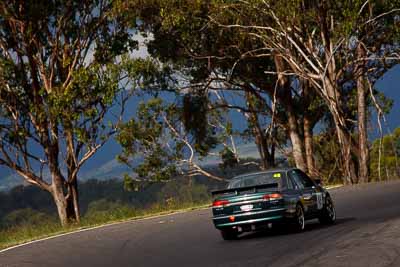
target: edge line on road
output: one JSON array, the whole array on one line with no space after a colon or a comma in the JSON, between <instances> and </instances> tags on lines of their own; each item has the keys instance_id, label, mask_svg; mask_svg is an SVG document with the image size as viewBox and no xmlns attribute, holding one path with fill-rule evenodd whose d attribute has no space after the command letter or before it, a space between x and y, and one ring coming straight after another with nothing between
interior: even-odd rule
<instances>
[{"instance_id":1,"label":"edge line on road","mask_svg":"<svg viewBox=\"0 0 400 267\"><path fill-rule=\"evenodd\" d=\"M135 219L135 218L130 219L123 221L114 222L106 224L91 227L74 230L70 232L63 233L31 241L13 246L0 250L0 254L1 254L10 250L25 246L44 241L56 238L74 234L93 230L106 227L111 226L127 223L147 220L169 216L179 214L186 213L191 211L195 211L209 209L210 207L208 204L207 206L203 206L189 210L187 210L177 211L165 214L150 216L148 217Z\"/></svg>"}]
</instances>

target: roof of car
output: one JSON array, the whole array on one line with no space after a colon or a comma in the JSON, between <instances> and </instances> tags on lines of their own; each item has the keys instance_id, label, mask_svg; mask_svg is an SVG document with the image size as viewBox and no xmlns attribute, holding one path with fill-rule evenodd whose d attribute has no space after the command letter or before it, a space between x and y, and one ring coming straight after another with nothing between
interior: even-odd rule
<instances>
[{"instance_id":1,"label":"roof of car","mask_svg":"<svg viewBox=\"0 0 400 267\"><path fill-rule=\"evenodd\" d=\"M275 168L262 171L254 172L247 173L236 176L231 179L238 179L249 176L254 175L256 175L266 173L284 172L285 172L296 169L298 168L288 167L283 167L281 168Z\"/></svg>"}]
</instances>

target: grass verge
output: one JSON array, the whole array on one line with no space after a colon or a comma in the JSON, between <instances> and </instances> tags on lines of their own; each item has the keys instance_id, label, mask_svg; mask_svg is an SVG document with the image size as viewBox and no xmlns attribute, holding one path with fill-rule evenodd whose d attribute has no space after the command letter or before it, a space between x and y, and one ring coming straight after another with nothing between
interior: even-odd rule
<instances>
[{"instance_id":1,"label":"grass verge","mask_svg":"<svg viewBox=\"0 0 400 267\"><path fill-rule=\"evenodd\" d=\"M49 220L37 225L24 225L14 226L0 231L0 250L36 240L89 228L116 223L136 220L156 216L199 209L208 207L210 203L208 200L207 202L197 203L190 203L170 205L168 206L154 205L148 209L137 210L131 207L125 206L109 211L96 212L83 217L80 225L72 225L66 228L61 227L57 220Z\"/></svg>"}]
</instances>

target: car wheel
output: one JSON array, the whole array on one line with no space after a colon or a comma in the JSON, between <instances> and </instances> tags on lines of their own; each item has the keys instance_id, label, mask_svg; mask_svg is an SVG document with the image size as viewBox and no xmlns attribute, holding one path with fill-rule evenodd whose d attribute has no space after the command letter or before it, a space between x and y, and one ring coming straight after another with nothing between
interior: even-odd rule
<instances>
[{"instance_id":1,"label":"car wheel","mask_svg":"<svg viewBox=\"0 0 400 267\"><path fill-rule=\"evenodd\" d=\"M325 203L323 208L319 217L319 220L321 224L332 224L335 222L336 218L336 211L332 200L330 196L328 194L325 199Z\"/></svg>"},{"instance_id":2,"label":"car wheel","mask_svg":"<svg viewBox=\"0 0 400 267\"><path fill-rule=\"evenodd\" d=\"M238 235L238 232L236 230L230 229L223 229L225 230L220 230L222 238L225 240L233 240L237 239Z\"/></svg>"},{"instance_id":3,"label":"car wheel","mask_svg":"<svg viewBox=\"0 0 400 267\"><path fill-rule=\"evenodd\" d=\"M305 228L305 218L304 211L303 207L299 204L296 205L296 210L294 219L293 223L294 225L294 229L296 232L300 232L304 230Z\"/></svg>"}]
</instances>

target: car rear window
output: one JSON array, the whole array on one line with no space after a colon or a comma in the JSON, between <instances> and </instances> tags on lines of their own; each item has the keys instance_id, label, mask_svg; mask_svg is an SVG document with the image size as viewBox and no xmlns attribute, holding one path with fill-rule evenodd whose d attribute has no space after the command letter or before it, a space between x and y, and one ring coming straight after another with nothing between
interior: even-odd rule
<instances>
[{"instance_id":1,"label":"car rear window","mask_svg":"<svg viewBox=\"0 0 400 267\"><path fill-rule=\"evenodd\" d=\"M243 176L232 179L228 185L228 189L252 186L270 184L276 183L280 184L281 178L282 176L283 178L283 173L279 172L270 172L266 173L262 173L250 175Z\"/></svg>"}]
</instances>

